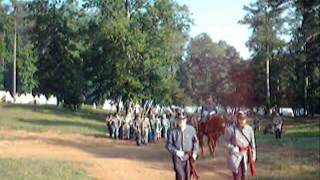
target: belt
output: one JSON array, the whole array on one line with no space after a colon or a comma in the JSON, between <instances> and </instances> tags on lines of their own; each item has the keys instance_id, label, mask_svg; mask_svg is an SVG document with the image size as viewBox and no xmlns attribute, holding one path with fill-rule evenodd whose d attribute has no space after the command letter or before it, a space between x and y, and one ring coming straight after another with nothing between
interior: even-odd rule
<instances>
[{"instance_id":1,"label":"belt","mask_svg":"<svg viewBox=\"0 0 320 180\"><path fill-rule=\"evenodd\" d=\"M240 147L239 145L239 151L243 153L247 152L248 148L246 147Z\"/></svg>"}]
</instances>

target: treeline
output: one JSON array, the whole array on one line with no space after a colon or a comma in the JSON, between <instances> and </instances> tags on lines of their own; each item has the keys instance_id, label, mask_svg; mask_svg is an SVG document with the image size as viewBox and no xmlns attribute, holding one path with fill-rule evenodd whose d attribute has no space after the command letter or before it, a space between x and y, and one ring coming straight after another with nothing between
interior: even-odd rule
<instances>
[{"instance_id":1,"label":"treeline","mask_svg":"<svg viewBox=\"0 0 320 180\"><path fill-rule=\"evenodd\" d=\"M50 94L55 95L66 104L73 105L79 104L86 100L101 103L107 98L114 99L118 98L135 100L152 99L158 103L167 104L181 102L183 98L183 93L176 78L176 74L182 61L184 54L185 45L188 39L188 32L192 22L188 8L170 0L159 1L155 0L121 0L117 1L111 0L85 0L81 1L71 0L36 0L32 1L18 1L7 6L1 1L0 41L1 73L0 82L2 88L12 90L13 28L14 17L17 18L17 85L19 93L28 92ZM13 16L15 11L18 16Z\"/></svg>"},{"instance_id":2,"label":"treeline","mask_svg":"<svg viewBox=\"0 0 320 180\"><path fill-rule=\"evenodd\" d=\"M188 50L188 60L183 63L181 70L182 74L181 78L182 86L186 93L194 102L203 101L207 95L213 95L220 103L236 107L243 106L251 107L258 106L265 106L266 108L277 107L282 107L305 108L311 114L320 113L320 18L320 0L284 0L280 1L266 0L258 0L244 7L246 14L238 23L249 26L252 33L246 45L251 50L251 56L249 60L245 61L241 60L235 49L222 42L214 43L207 34L203 34L191 39Z\"/></svg>"},{"instance_id":3,"label":"treeline","mask_svg":"<svg viewBox=\"0 0 320 180\"><path fill-rule=\"evenodd\" d=\"M252 56L251 66L256 75L254 81L255 102L263 102L269 106L284 106L298 108L305 108L311 114L316 113L320 113L320 35L320 0L284 0L280 1L268 0L259 0L243 8L248 14L239 22L248 25L252 30L252 34L247 43L247 45L253 53Z\"/></svg>"},{"instance_id":4,"label":"treeline","mask_svg":"<svg viewBox=\"0 0 320 180\"><path fill-rule=\"evenodd\" d=\"M145 99L154 99L155 103L180 105L201 104L208 95L212 95L223 105L255 107L260 106L272 107L288 106L296 108L306 108L311 113L319 112L320 102L320 45L319 0L285 0L279 1L259 0L243 8L248 14L238 22L248 26L253 31L247 43L252 54L249 60L243 60L235 48L222 41L214 43L207 34L203 33L189 40L189 30L193 22L188 8L172 0L82 0L45 0L19 1L6 5L3 0L0 0L0 88L12 91L14 28L14 19L17 23L17 92L22 93L43 93L47 95L55 95L67 105L78 105L85 101L101 103L106 99L127 99L138 101Z\"/></svg>"}]
</instances>

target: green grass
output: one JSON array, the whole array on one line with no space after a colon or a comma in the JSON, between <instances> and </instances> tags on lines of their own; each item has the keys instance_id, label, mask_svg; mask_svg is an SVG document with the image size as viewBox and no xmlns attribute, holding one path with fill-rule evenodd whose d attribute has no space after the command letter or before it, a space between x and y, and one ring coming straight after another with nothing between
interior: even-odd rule
<instances>
[{"instance_id":1,"label":"green grass","mask_svg":"<svg viewBox=\"0 0 320 180\"><path fill-rule=\"evenodd\" d=\"M88 177L79 166L79 163L72 163L59 161L47 160L33 160L19 159L15 160L11 159L0 159L0 174L1 180L59 180L74 180L72 179L81 180L89 180L93 178Z\"/></svg>"},{"instance_id":2,"label":"green grass","mask_svg":"<svg viewBox=\"0 0 320 180\"><path fill-rule=\"evenodd\" d=\"M258 174L258 179L320 179L320 119L285 119L285 132L282 139L276 140L274 135L264 135L258 132L256 138L257 142L258 156L257 166ZM38 106L35 111L33 105L0 105L0 129L8 129L32 131L39 132L48 131L52 131L60 133L74 133L86 135L102 136L106 133L105 120L107 112L100 110L93 110L89 107L85 107L79 112L74 112L53 106ZM0 160L0 177L10 177L7 179L49 179L53 177L52 179L82 179L81 171L69 164L52 161L7 160ZM267 124L271 121L265 118L261 120L263 126ZM8 140L14 140L14 137L8 137ZM0 137L2 139L7 137Z\"/></svg>"},{"instance_id":3,"label":"green grass","mask_svg":"<svg viewBox=\"0 0 320 180\"><path fill-rule=\"evenodd\" d=\"M0 105L0 128L3 129L26 130L27 131L42 132L52 130L59 133L77 133L85 135L94 135L101 136L106 133L105 120L107 112L100 110L95 110L85 107L79 112L74 112L61 108L57 108L54 106L38 106L35 110L33 105Z\"/></svg>"},{"instance_id":4,"label":"green grass","mask_svg":"<svg viewBox=\"0 0 320 180\"><path fill-rule=\"evenodd\" d=\"M274 135L262 135L263 127L260 133L256 133L256 140L258 144L270 144L279 147L287 147L293 150L303 150L301 151L308 150L318 152L320 151L320 120L315 118L314 119L310 118L306 119L300 119L284 118L284 130L282 138L280 140L276 140ZM261 118L260 116L262 126L266 126L270 122L271 118Z\"/></svg>"},{"instance_id":5,"label":"green grass","mask_svg":"<svg viewBox=\"0 0 320 180\"><path fill-rule=\"evenodd\" d=\"M320 119L286 119L284 121L285 127L285 131L282 138L278 140L275 139L275 135L263 135L261 132L256 134L257 149L258 157L257 165L258 169L258 179L291 179L295 180L306 179L320 179ZM262 124L266 126L270 120L264 118Z\"/></svg>"},{"instance_id":6,"label":"green grass","mask_svg":"<svg viewBox=\"0 0 320 180\"><path fill-rule=\"evenodd\" d=\"M286 147L292 149L290 150L311 151L320 152L320 137L295 137L285 136L281 139L280 140L276 140L274 136L268 135L258 135L256 138L257 144L269 144L278 147Z\"/></svg>"},{"instance_id":7,"label":"green grass","mask_svg":"<svg viewBox=\"0 0 320 180\"><path fill-rule=\"evenodd\" d=\"M292 137L320 137L320 124L318 123L310 123L306 124L300 124L288 125L287 130L286 132L287 136Z\"/></svg>"}]
</instances>

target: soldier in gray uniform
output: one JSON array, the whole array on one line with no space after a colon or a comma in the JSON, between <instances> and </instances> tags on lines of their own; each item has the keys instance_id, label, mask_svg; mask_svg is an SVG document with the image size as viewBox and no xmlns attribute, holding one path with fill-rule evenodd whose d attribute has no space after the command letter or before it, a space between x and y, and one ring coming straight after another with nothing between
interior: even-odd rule
<instances>
[{"instance_id":1,"label":"soldier in gray uniform","mask_svg":"<svg viewBox=\"0 0 320 180\"><path fill-rule=\"evenodd\" d=\"M169 133L167 141L167 148L170 153L171 153L175 172L176 174L176 180L190 180L191 178L191 171L193 167L191 167L192 164L190 163L191 159L196 161L197 154L199 150L199 143L197 138L195 129L191 126L187 124L187 118L183 115L179 115L177 121L178 127L171 130Z\"/></svg>"},{"instance_id":2,"label":"soldier in gray uniform","mask_svg":"<svg viewBox=\"0 0 320 180\"><path fill-rule=\"evenodd\" d=\"M176 128L176 123L175 118L176 118L174 113L172 113L171 115L170 113L169 120L170 126L169 130Z\"/></svg>"},{"instance_id":3,"label":"soldier in gray uniform","mask_svg":"<svg viewBox=\"0 0 320 180\"><path fill-rule=\"evenodd\" d=\"M251 173L254 177L256 175L256 171L254 166L254 162L256 159L256 148L255 141L254 132L251 126L247 125L246 120L247 119L245 113L239 111L236 116L236 123L228 127L225 131L225 137L224 135L225 145L228 150L227 160L228 168L232 171L234 180L244 180L245 178L246 171L248 168L248 163L250 166Z\"/></svg>"},{"instance_id":4,"label":"soldier in gray uniform","mask_svg":"<svg viewBox=\"0 0 320 180\"><path fill-rule=\"evenodd\" d=\"M206 100L206 104L203 105L202 109L202 113L201 113L202 115L201 122L207 122L209 115L209 113L213 112L217 113L216 105L214 101L214 98L212 96L208 96Z\"/></svg>"},{"instance_id":5,"label":"soldier in gray uniform","mask_svg":"<svg viewBox=\"0 0 320 180\"><path fill-rule=\"evenodd\" d=\"M167 119L166 114L163 114L162 119L163 132L163 136L166 140L167 138L168 131L170 127L170 123L168 117Z\"/></svg>"},{"instance_id":6,"label":"soldier in gray uniform","mask_svg":"<svg viewBox=\"0 0 320 180\"><path fill-rule=\"evenodd\" d=\"M142 130L141 134L142 136L142 144L147 144L148 142L148 138L150 126L149 118L148 117L144 117L144 115L141 120L142 122L142 128L141 126Z\"/></svg>"},{"instance_id":7,"label":"soldier in gray uniform","mask_svg":"<svg viewBox=\"0 0 320 180\"><path fill-rule=\"evenodd\" d=\"M275 127L275 135L276 139L280 139L282 134L283 124L283 120L278 112L277 114L276 112L276 115L273 119L273 123Z\"/></svg>"},{"instance_id":8,"label":"soldier in gray uniform","mask_svg":"<svg viewBox=\"0 0 320 180\"><path fill-rule=\"evenodd\" d=\"M139 147L140 146L142 142L142 121L141 114L139 114L137 113L134 119L133 123L133 127L136 141L136 143Z\"/></svg>"}]
</instances>

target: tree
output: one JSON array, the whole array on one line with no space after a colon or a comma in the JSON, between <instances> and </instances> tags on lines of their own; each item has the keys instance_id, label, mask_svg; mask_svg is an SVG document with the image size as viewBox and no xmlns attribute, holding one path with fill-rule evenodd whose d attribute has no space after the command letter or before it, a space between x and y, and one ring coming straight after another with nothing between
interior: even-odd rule
<instances>
[{"instance_id":1,"label":"tree","mask_svg":"<svg viewBox=\"0 0 320 180\"><path fill-rule=\"evenodd\" d=\"M205 98L210 95L215 97L221 103L227 105L229 100L228 95L232 90L231 71L231 67L239 63L240 63L241 59L236 49L229 45L225 42L221 41L218 43L214 43L208 35L203 33L191 39L188 48L188 56L186 61L181 64L180 81L182 86L187 94L192 98L194 103L202 103Z\"/></svg>"},{"instance_id":2,"label":"tree","mask_svg":"<svg viewBox=\"0 0 320 180\"><path fill-rule=\"evenodd\" d=\"M320 0L308 1L302 0L304 1L299 1L295 2L295 5L299 14L301 14L302 18L299 35L298 36L303 43L302 47L302 51L305 57L304 66L305 88L305 101L306 107L311 113L311 114L315 113L318 108L320 104L320 67L319 69L320 63L320 32L319 28L320 28Z\"/></svg>"},{"instance_id":3,"label":"tree","mask_svg":"<svg viewBox=\"0 0 320 180\"><path fill-rule=\"evenodd\" d=\"M14 22L13 34L14 38L13 36L14 41L13 46L13 96L17 95L16 94L16 54L17 44L16 46L17 42L16 43L17 35L17 11L16 0L14 0L12 1L14 10L13 14Z\"/></svg>"},{"instance_id":4,"label":"tree","mask_svg":"<svg viewBox=\"0 0 320 180\"><path fill-rule=\"evenodd\" d=\"M81 52L81 34L77 34L77 21L80 16L78 13L77 9L69 8L76 1L71 0L63 2L57 1L50 1L34 1L29 4L30 19L34 24L31 28L32 38L37 54L37 70L36 74L39 82L38 92L44 93L48 96L53 94L58 97L58 100L63 100L65 106L69 107L74 110L77 110L83 101L84 77L82 71L82 60L80 56Z\"/></svg>"},{"instance_id":5,"label":"tree","mask_svg":"<svg viewBox=\"0 0 320 180\"><path fill-rule=\"evenodd\" d=\"M12 14L10 14L10 10L9 6L4 4L3 1L0 1L0 60L1 64L0 69L0 88L3 89L12 89L12 85L11 80L8 76L12 77L12 70L9 70L9 67L12 67L12 45L13 39L11 35L13 31L13 21Z\"/></svg>"},{"instance_id":6,"label":"tree","mask_svg":"<svg viewBox=\"0 0 320 180\"><path fill-rule=\"evenodd\" d=\"M250 62L247 62L243 61L242 63L234 64L231 68L230 80L232 85L232 89L228 96L229 97L228 104L232 107L240 108L241 107L248 107L252 108L256 103L254 100L254 88L253 90L254 78L255 74L254 73L250 66Z\"/></svg>"},{"instance_id":7,"label":"tree","mask_svg":"<svg viewBox=\"0 0 320 180\"><path fill-rule=\"evenodd\" d=\"M14 94L14 80L13 73L16 69L16 91L22 93L29 93L37 86L37 81L34 76L35 70L35 61L36 61L30 39L28 32L28 28L29 24L25 20L27 13L25 3L21 1L17 1L15 4L15 11L11 10L14 4L1 4L1 6L3 14L0 15L1 22L0 29L0 37L1 41L0 46L0 57L1 61L0 74L0 81L1 83L0 88L4 89L9 90ZM16 29L16 68L13 68L14 64L13 58L14 44L14 36L11 35L14 34L14 18L17 24ZM13 15L14 12L16 13L15 19Z\"/></svg>"},{"instance_id":8,"label":"tree","mask_svg":"<svg viewBox=\"0 0 320 180\"><path fill-rule=\"evenodd\" d=\"M176 3L170 0L158 1L102 1L86 0L84 8L96 15L90 22L91 26L88 30L92 36L89 39L89 50L85 58L86 76L89 80L88 87L89 91L96 96L96 100L101 102L105 98L117 99L121 96L124 99L154 99L158 103L167 103L172 102L172 99L179 99L174 97L176 93L172 93L166 86L180 88L173 84L178 82L175 80L179 62L182 60L184 45L187 39L186 33L188 29L190 21L188 12L186 7L180 6Z\"/></svg>"},{"instance_id":9,"label":"tree","mask_svg":"<svg viewBox=\"0 0 320 180\"><path fill-rule=\"evenodd\" d=\"M253 64L255 72L257 76L257 82L264 82L261 80L265 79L265 87L262 83L257 83L255 87L256 97L256 101L263 101L270 107L271 103L273 104L270 99L272 90L270 88L270 64L276 55L281 49L285 44L284 40L279 38L283 32L283 30L285 19L282 15L287 8L287 4L279 3L275 1L259 0L254 3L252 3L248 6L244 6L244 10L248 12L245 16L240 22L242 24L248 24L252 30L252 34L247 43L247 45L252 53ZM265 75L261 74L265 70Z\"/></svg>"}]
</instances>

